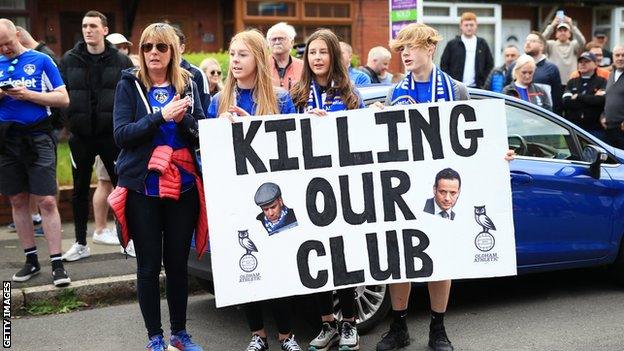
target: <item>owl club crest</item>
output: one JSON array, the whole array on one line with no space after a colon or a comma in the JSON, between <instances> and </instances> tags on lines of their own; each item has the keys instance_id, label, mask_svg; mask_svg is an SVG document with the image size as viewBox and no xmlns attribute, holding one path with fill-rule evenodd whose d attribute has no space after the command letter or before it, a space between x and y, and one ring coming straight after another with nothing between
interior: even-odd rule
<instances>
[{"instance_id":1,"label":"owl club crest","mask_svg":"<svg viewBox=\"0 0 624 351\"><path fill-rule=\"evenodd\" d=\"M482 227L482 231L478 234L475 239L475 245L479 250L483 252L487 252L493 249L495 245L495 239L493 235L488 231L492 230L496 230L495 225L486 213L485 206L474 206L475 221Z\"/></svg>"},{"instance_id":2,"label":"owl club crest","mask_svg":"<svg viewBox=\"0 0 624 351\"><path fill-rule=\"evenodd\" d=\"M155 89L153 92L153 98L160 103L163 104L169 100L169 92L165 89Z\"/></svg>"},{"instance_id":3,"label":"owl club crest","mask_svg":"<svg viewBox=\"0 0 624 351\"><path fill-rule=\"evenodd\" d=\"M257 267L257 260L253 253L259 251L253 241L249 237L249 233L247 229L244 230L239 230L238 232L239 244L245 249L246 253L242 255L239 261L239 266L244 272L249 273L254 271Z\"/></svg>"},{"instance_id":4,"label":"owl club crest","mask_svg":"<svg viewBox=\"0 0 624 351\"><path fill-rule=\"evenodd\" d=\"M27 64L25 65L24 65L23 69L26 74L30 75L34 74L36 70L36 66L33 64Z\"/></svg>"}]
</instances>

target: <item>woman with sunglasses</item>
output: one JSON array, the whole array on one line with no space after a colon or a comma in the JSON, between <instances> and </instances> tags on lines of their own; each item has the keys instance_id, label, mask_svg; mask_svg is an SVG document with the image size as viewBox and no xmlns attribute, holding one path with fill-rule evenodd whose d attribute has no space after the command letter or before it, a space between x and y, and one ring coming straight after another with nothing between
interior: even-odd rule
<instances>
[{"instance_id":1,"label":"woman with sunglasses","mask_svg":"<svg viewBox=\"0 0 624 351\"><path fill-rule=\"evenodd\" d=\"M222 71L221 67L219 63L216 59L212 58L207 58L202 61L200 65L200 69L205 73L208 79L209 87L209 95L213 96L222 89L222 80L221 82Z\"/></svg>"},{"instance_id":2,"label":"woman with sunglasses","mask_svg":"<svg viewBox=\"0 0 624 351\"><path fill-rule=\"evenodd\" d=\"M178 350L197 351L203 349L192 341L186 330L186 314L188 294L187 262L192 235L195 230L197 251L202 253L207 240L207 227L203 189L194 151L198 146L198 119L204 118L197 88L189 73L178 65L181 57L177 35L169 24L158 23L147 26L140 37L140 68L124 71L116 90L114 114L114 137L121 150L115 167L119 177L118 186L108 199L119 223L124 248L131 236L134 242L137 261L137 296L148 334L147 350L162 351L167 350L161 326L159 277L162 259L166 274L166 295L169 308L171 333L170 344Z\"/></svg>"},{"instance_id":3,"label":"woman with sunglasses","mask_svg":"<svg viewBox=\"0 0 624 351\"><path fill-rule=\"evenodd\" d=\"M295 109L288 92L280 88L273 87L269 67L269 57L268 46L262 35L256 30L248 30L236 34L231 40L229 50L229 69L224 88L214 96L208 110L208 117L229 117L238 116L282 114L294 113ZM262 308L264 303L268 304L273 313L278 329L278 339L281 345L281 349L287 351L301 351L292 333L291 318L292 310L289 298L271 300L264 302L252 302L243 306L252 337L246 351L261 351L268 350L267 334L265 329Z\"/></svg>"},{"instance_id":4,"label":"woman with sunglasses","mask_svg":"<svg viewBox=\"0 0 624 351\"><path fill-rule=\"evenodd\" d=\"M341 61L342 57L339 41L334 33L326 29L320 29L313 33L308 39L303 57L304 63L302 78L291 90L291 96L299 113L310 113L323 116L329 112L356 109L365 107L357 89L352 84L345 66ZM342 320L339 325L334 316L333 292L326 292L317 294L322 322L322 328L317 337L310 342L309 350L327 350L338 343L340 350L359 350L359 338L355 324L355 311L354 288L347 288L337 291L342 315Z\"/></svg>"}]
</instances>

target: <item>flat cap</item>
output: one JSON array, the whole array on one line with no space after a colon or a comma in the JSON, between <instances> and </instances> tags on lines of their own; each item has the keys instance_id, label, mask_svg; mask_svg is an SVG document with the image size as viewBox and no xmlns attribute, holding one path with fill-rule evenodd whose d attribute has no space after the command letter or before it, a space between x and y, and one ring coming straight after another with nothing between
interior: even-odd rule
<instances>
[{"instance_id":1,"label":"flat cap","mask_svg":"<svg viewBox=\"0 0 624 351\"><path fill-rule=\"evenodd\" d=\"M259 206L263 206L267 205L271 203L281 196L281 191L278 185L274 183L268 182L261 185L256 192L254 198L255 203Z\"/></svg>"}]
</instances>

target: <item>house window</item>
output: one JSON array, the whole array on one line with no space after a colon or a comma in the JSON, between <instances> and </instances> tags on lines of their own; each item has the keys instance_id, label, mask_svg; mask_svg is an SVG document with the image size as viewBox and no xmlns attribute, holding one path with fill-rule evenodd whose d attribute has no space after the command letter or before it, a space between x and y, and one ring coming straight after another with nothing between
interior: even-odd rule
<instances>
[{"instance_id":1,"label":"house window","mask_svg":"<svg viewBox=\"0 0 624 351\"><path fill-rule=\"evenodd\" d=\"M24 0L0 0L0 9L5 10L26 10L26 1Z\"/></svg>"},{"instance_id":2,"label":"house window","mask_svg":"<svg viewBox=\"0 0 624 351\"><path fill-rule=\"evenodd\" d=\"M248 0L246 6L246 15L256 17L296 17L296 3L287 1L266 1Z\"/></svg>"},{"instance_id":3,"label":"house window","mask_svg":"<svg viewBox=\"0 0 624 351\"><path fill-rule=\"evenodd\" d=\"M306 2L305 5L304 16L310 18L350 18L351 16L349 3L328 3Z\"/></svg>"}]
</instances>

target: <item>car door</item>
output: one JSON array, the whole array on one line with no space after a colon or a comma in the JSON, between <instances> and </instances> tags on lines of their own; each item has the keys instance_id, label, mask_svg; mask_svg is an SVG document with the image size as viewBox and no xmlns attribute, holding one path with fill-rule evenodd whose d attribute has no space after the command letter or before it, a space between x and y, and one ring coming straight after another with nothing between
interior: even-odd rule
<instances>
[{"instance_id":1,"label":"car door","mask_svg":"<svg viewBox=\"0 0 624 351\"><path fill-rule=\"evenodd\" d=\"M573 266L581 266L606 255L609 250L609 241L612 231L613 192L611 178L607 172L601 172L599 180L590 176L588 163L580 161L580 151L570 126L529 107L508 101L506 106L508 131L510 147L516 149L517 159L510 163L518 267L525 268L554 264L567 264Z\"/></svg>"}]
</instances>

